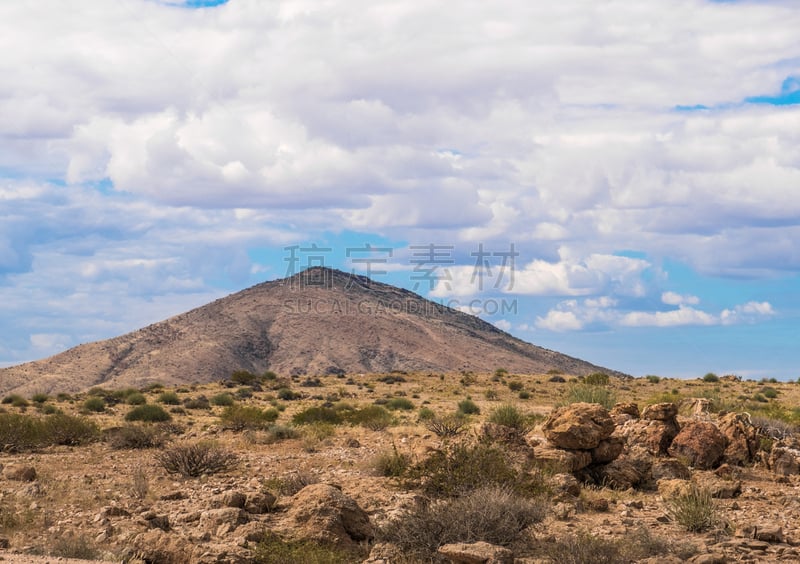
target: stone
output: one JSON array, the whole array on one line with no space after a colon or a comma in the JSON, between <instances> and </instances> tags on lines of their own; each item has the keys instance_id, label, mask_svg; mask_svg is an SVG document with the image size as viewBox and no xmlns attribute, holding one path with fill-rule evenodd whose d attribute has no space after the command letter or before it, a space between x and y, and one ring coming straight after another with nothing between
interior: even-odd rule
<instances>
[{"instance_id":1,"label":"stone","mask_svg":"<svg viewBox=\"0 0 800 564\"><path fill-rule=\"evenodd\" d=\"M315 541L332 543L344 547L351 547L363 541L371 540L374 536L374 531L367 515L353 499L343 494L341 490L328 484L319 483L306 486L295 495L287 514L287 519L298 537Z\"/></svg>"},{"instance_id":2,"label":"stone","mask_svg":"<svg viewBox=\"0 0 800 564\"><path fill-rule=\"evenodd\" d=\"M720 478L716 474L709 472L698 472L693 475L692 480L698 487L709 491L712 497L722 499L730 499L736 497L741 493L742 485L741 480Z\"/></svg>"},{"instance_id":3,"label":"stone","mask_svg":"<svg viewBox=\"0 0 800 564\"><path fill-rule=\"evenodd\" d=\"M692 564L726 564L729 560L724 554L720 553L707 553L695 556L687 561Z\"/></svg>"},{"instance_id":4,"label":"stone","mask_svg":"<svg viewBox=\"0 0 800 564\"><path fill-rule=\"evenodd\" d=\"M669 402L660 403L647 406L643 411L641 415L642 419L654 421L670 421L675 419L677 415L678 409L676 404Z\"/></svg>"},{"instance_id":5,"label":"stone","mask_svg":"<svg viewBox=\"0 0 800 564\"><path fill-rule=\"evenodd\" d=\"M247 496L246 505L245 503L244 508L248 513L255 514L265 514L271 512L275 507L277 501L275 496L268 492L265 491Z\"/></svg>"},{"instance_id":6,"label":"stone","mask_svg":"<svg viewBox=\"0 0 800 564\"><path fill-rule=\"evenodd\" d=\"M689 480L673 479L663 479L658 481L658 490L659 494L664 501L684 496L691 492L692 488L692 484Z\"/></svg>"},{"instance_id":7,"label":"stone","mask_svg":"<svg viewBox=\"0 0 800 564\"><path fill-rule=\"evenodd\" d=\"M729 413L719 418L718 427L727 440L727 445L722 458L727 464L745 465L753 461L759 448L759 441L757 429L751 424L748 415L743 413Z\"/></svg>"},{"instance_id":8,"label":"stone","mask_svg":"<svg viewBox=\"0 0 800 564\"><path fill-rule=\"evenodd\" d=\"M645 484L649 481L652 460L642 449L634 448L608 464L592 468L591 474L596 483L616 489L623 490Z\"/></svg>"},{"instance_id":9,"label":"stone","mask_svg":"<svg viewBox=\"0 0 800 564\"><path fill-rule=\"evenodd\" d=\"M240 508L244 508L246 503L247 497L244 493L237 491L229 491L222 494L216 501L216 506L219 507Z\"/></svg>"},{"instance_id":10,"label":"stone","mask_svg":"<svg viewBox=\"0 0 800 564\"><path fill-rule=\"evenodd\" d=\"M10 546L10 541L8 538L4 537L0 537L0 549L8 549Z\"/></svg>"},{"instance_id":11,"label":"stone","mask_svg":"<svg viewBox=\"0 0 800 564\"><path fill-rule=\"evenodd\" d=\"M577 479L573 475L565 473L560 473L552 476L549 482L553 489L559 491L564 492L575 497L579 496L581 491L581 487Z\"/></svg>"},{"instance_id":12,"label":"stone","mask_svg":"<svg viewBox=\"0 0 800 564\"><path fill-rule=\"evenodd\" d=\"M597 512L607 512L609 509L609 501L604 498L594 498L587 501L586 505L589 510Z\"/></svg>"},{"instance_id":13,"label":"stone","mask_svg":"<svg viewBox=\"0 0 800 564\"><path fill-rule=\"evenodd\" d=\"M654 460L651 467L651 479L655 482L664 479L678 479L687 480L691 478L691 470L680 460L669 458Z\"/></svg>"},{"instance_id":14,"label":"stone","mask_svg":"<svg viewBox=\"0 0 800 564\"><path fill-rule=\"evenodd\" d=\"M560 472L575 472L584 468L591 464L591 452L589 451L559 449L548 445L544 445L535 448L535 458L545 466Z\"/></svg>"},{"instance_id":15,"label":"stone","mask_svg":"<svg viewBox=\"0 0 800 564\"><path fill-rule=\"evenodd\" d=\"M679 433L679 427L677 423L674 419L665 421L659 420L644 420L632 421L623 426L620 432L626 436L628 445L638 445L643 447L651 454L655 456L661 456L666 455L673 440Z\"/></svg>"},{"instance_id":16,"label":"stone","mask_svg":"<svg viewBox=\"0 0 800 564\"><path fill-rule=\"evenodd\" d=\"M622 422L629 420L639 419L641 417L639 408L637 404L632 402L628 403L618 403L613 406L609 413L616 423L618 419Z\"/></svg>"},{"instance_id":17,"label":"stone","mask_svg":"<svg viewBox=\"0 0 800 564\"><path fill-rule=\"evenodd\" d=\"M591 450L592 463L597 464L604 464L609 463L618 458L623 451L625 444L625 437L612 435L612 436L599 442L599 445Z\"/></svg>"},{"instance_id":18,"label":"stone","mask_svg":"<svg viewBox=\"0 0 800 564\"><path fill-rule=\"evenodd\" d=\"M513 552L505 547L489 544L491 543L480 541L471 544L459 543L447 544L439 547L438 553L449 560L451 564L513 564L514 560Z\"/></svg>"},{"instance_id":19,"label":"stone","mask_svg":"<svg viewBox=\"0 0 800 564\"><path fill-rule=\"evenodd\" d=\"M32 466L10 465L12 466L6 466L3 470L3 476L9 480L29 482L35 481L37 477L36 469Z\"/></svg>"},{"instance_id":20,"label":"stone","mask_svg":"<svg viewBox=\"0 0 800 564\"><path fill-rule=\"evenodd\" d=\"M248 518L245 512L239 508L228 507L203 511L200 516L200 526L202 530L217 536L223 536L235 530L238 526L247 522Z\"/></svg>"},{"instance_id":21,"label":"stone","mask_svg":"<svg viewBox=\"0 0 800 564\"><path fill-rule=\"evenodd\" d=\"M782 476L794 475L800 473L800 451L795 449L781 446L775 444L771 450L767 462L769 468L776 474Z\"/></svg>"},{"instance_id":22,"label":"stone","mask_svg":"<svg viewBox=\"0 0 800 564\"><path fill-rule=\"evenodd\" d=\"M159 529L166 532L170 530L170 524L169 517L165 515L147 514L144 518L146 525L149 529Z\"/></svg>"},{"instance_id":23,"label":"stone","mask_svg":"<svg viewBox=\"0 0 800 564\"><path fill-rule=\"evenodd\" d=\"M689 465L699 469L712 469L718 465L725 451L726 445L726 438L714 424L706 421L692 421L684 425L669 447L668 452L671 456L684 459Z\"/></svg>"},{"instance_id":24,"label":"stone","mask_svg":"<svg viewBox=\"0 0 800 564\"><path fill-rule=\"evenodd\" d=\"M601 441L610 437L616 426L605 408L598 404L580 402L568 405L554 410L542 426L542 430L547 440L554 446L558 448L577 450L593 449L599 445Z\"/></svg>"}]
</instances>

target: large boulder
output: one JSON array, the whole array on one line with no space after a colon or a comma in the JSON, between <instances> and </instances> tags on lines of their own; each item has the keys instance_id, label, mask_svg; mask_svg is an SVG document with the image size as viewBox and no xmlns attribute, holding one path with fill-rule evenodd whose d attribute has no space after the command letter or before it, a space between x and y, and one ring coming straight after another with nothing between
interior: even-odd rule
<instances>
[{"instance_id":1,"label":"large boulder","mask_svg":"<svg viewBox=\"0 0 800 564\"><path fill-rule=\"evenodd\" d=\"M723 457L726 463L738 465L745 465L753 460L759 448L758 430L750 423L748 415L741 413L728 413L719 419L718 426L727 441L727 445Z\"/></svg>"},{"instance_id":2,"label":"large boulder","mask_svg":"<svg viewBox=\"0 0 800 564\"><path fill-rule=\"evenodd\" d=\"M569 450L557 448L548 445L536 446L535 453L535 457L539 464L556 472L575 472L584 468L590 465L592 461L591 451L579 450Z\"/></svg>"},{"instance_id":3,"label":"large boulder","mask_svg":"<svg viewBox=\"0 0 800 564\"><path fill-rule=\"evenodd\" d=\"M718 465L721 460L727 445L726 438L714 424L707 421L692 421L685 424L673 441L667 452L672 456L684 459L689 465L699 469L712 469Z\"/></svg>"},{"instance_id":4,"label":"large boulder","mask_svg":"<svg viewBox=\"0 0 800 564\"><path fill-rule=\"evenodd\" d=\"M676 418L678 411L677 405L670 402L666 402L646 406L641 415L642 419L660 421L668 421L673 420Z\"/></svg>"},{"instance_id":5,"label":"large boulder","mask_svg":"<svg viewBox=\"0 0 800 564\"><path fill-rule=\"evenodd\" d=\"M480 541L473 543L455 543L443 545L438 549L438 553L445 557L452 564L512 564L514 560L512 551L501 546L493 545L486 542Z\"/></svg>"},{"instance_id":6,"label":"large boulder","mask_svg":"<svg viewBox=\"0 0 800 564\"><path fill-rule=\"evenodd\" d=\"M632 446L636 445L645 448L651 455L658 456L666 455L673 440L679 433L679 427L677 423L674 419L662 420L655 419L651 420L642 419L637 421L631 421L627 423L621 428L619 432L627 437L627 445Z\"/></svg>"},{"instance_id":7,"label":"large boulder","mask_svg":"<svg viewBox=\"0 0 800 564\"><path fill-rule=\"evenodd\" d=\"M786 446L780 443L776 443L771 450L767 462L768 466L775 474L784 476L793 475L800 473L800 450Z\"/></svg>"},{"instance_id":8,"label":"large boulder","mask_svg":"<svg viewBox=\"0 0 800 564\"><path fill-rule=\"evenodd\" d=\"M542 427L543 432L547 440L555 447L564 449L585 450L596 448L604 440L611 436L615 427L614 422L605 408L598 404L580 402L564 406L553 411Z\"/></svg>"},{"instance_id":9,"label":"large boulder","mask_svg":"<svg viewBox=\"0 0 800 564\"><path fill-rule=\"evenodd\" d=\"M591 475L595 482L616 489L623 490L643 485L649 482L652 463L651 457L641 449L634 448L608 464L596 466L591 469Z\"/></svg>"},{"instance_id":10,"label":"large boulder","mask_svg":"<svg viewBox=\"0 0 800 564\"><path fill-rule=\"evenodd\" d=\"M618 403L613 406L609 413L611 417L618 426L628 421L639 419L641 415L637 403Z\"/></svg>"},{"instance_id":11,"label":"large boulder","mask_svg":"<svg viewBox=\"0 0 800 564\"><path fill-rule=\"evenodd\" d=\"M614 435L601 441L596 447L591 450L592 463L597 464L606 464L618 458L623 451L625 446L625 439L623 436Z\"/></svg>"},{"instance_id":12,"label":"large boulder","mask_svg":"<svg viewBox=\"0 0 800 564\"><path fill-rule=\"evenodd\" d=\"M328 484L319 483L306 486L295 495L287 515L287 520L295 537L333 544L348 548L352 547L363 541L371 540L374 535L368 516L353 499L343 494L341 490Z\"/></svg>"}]
</instances>

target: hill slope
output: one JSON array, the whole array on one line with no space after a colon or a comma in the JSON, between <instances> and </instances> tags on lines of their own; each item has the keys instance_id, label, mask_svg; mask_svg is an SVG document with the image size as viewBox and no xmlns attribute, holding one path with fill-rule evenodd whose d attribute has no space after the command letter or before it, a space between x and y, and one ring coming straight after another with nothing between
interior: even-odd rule
<instances>
[{"instance_id":1,"label":"hill slope","mask_svg":"<svg viewBox=\"0 0 800 564\"><path fill-rule=\"evenodd\" d=\"M542 373L554 368L577 376L604 368L521 341L476 317L436 304L408 291L336 270L316 267L286 279L263 283L123 336L79 346L49 358L0 370L0 394L14 390L23 393L63 391L75 392L97 385L114 387L139 386L156 381L171 385L220 380L239 368L262 374L267 368L281 374L323 374L340 370L350 373L389 372L393 370L451 372L461 370L488 372L500 367L519 373Z\"/></svg>"}]
</instances>

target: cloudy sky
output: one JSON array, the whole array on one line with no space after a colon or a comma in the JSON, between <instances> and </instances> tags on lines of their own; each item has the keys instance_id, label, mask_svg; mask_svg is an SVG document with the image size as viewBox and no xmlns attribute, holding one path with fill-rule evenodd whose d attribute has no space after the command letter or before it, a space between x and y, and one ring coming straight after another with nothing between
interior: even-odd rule
<instances>
[{"instance_id":1,"label":"cloudy sky","mask_svg":"<svg viewBox=\"0 0 800 564\"><path fill-rule=\"evenodd\" d=\"M423 1L103 0L0 2L0 365L44 357L75 345L126 332L315 262L363 272L476 314L523 339L634 374L694 377L710 371L754 377L798 378L800 299L800 7L790 0L642 2L638 0L466 1L457 5Z\"/></svg>"}]
</instances>

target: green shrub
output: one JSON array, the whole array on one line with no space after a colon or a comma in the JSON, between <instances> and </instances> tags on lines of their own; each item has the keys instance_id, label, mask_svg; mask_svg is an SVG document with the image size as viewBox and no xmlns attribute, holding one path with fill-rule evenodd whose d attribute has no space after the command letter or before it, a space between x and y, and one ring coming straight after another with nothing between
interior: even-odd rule
<instances>
[{"instance_id":1,"label":"green shrub","mask_svg":"<svg viewBox=\"0 0 800 564\"><path fill-rule=\"evenodd\" d=\"M606 386L609 382L609 377L607 374L600 372L596 372L588 375L583 379L583 383L587 385L598 386Z\"/></svg>"},{"instance_id":2,"label":"green shrub","mask_svg":"<svg viewBox=\"0 0 800 564\"><path fill-rule=\"evenodd\" d=\"M421 422L427 421L435 417L435 412L431 409L427 407L421 407L418 411L418 420Z\"/></svg>"},{"instance_id":3,"label":"green shrub","mask_svg":"<svg viewBox=\"0 0 800 564\"><path fill-rule=\"evenodd\" d=\"M406 411L414 409L414 404L409 400L405 398L400 397L396 397L389 400L386 404L386 408L390 410L401 410Z\"/></svg>"},{"instance_id":4,"label":"green shrub","mask_svg":"<svg viewBox=\"0 0 800 564\"><path fill-rule=\"evenodd\" d=\"M184 477L198 477L204 474L208 475L223 472L231 469L238 463L238 457L233 453L211 442L200 442L191 444L176 445L165 449L157 453L155 458L158 464L171 474L179 474Z\"/></svg>"},{"instance_id":5,"label":"green shrub","mask_svg":"<svg viewBox=\"0 0 800 564\"><path fill-rule=\"evenodd\" d=\"M277 380L278 376L275 372L271 371L266 371L263 375L263 380L268 381L273 381Z\"/></svg>"},{"instance_id":6,"label":"green shrub","mask_svg":"<svg viewBox=\"0 0 800 564\"><path fill-rule=\"evenodd\" d=\"M512 404L503 404L494 409L489 416L488 421L495 424L501 425L522 431L527 430L527 423L524 415Z\"/></svg>"},{"instance_id":7,"label":"green shrub","mask_svg":"<svg viewBox=\"0 0 800 564\"><path fill-rule=\"evenodd\" d=\"M383 407L379 405L371 405L346 413L345 418L350 424L362 426L371 430L378 431L386 429L393 421L393 416Z\"/></svg>"},{"instance_id":8,"label":"green shrub","mask_svg":"<svg viewBox=\"0 0 800 564\"><path fill-rule=\"evenodd\" d=\"M515 380L516 381L509 381L507 384L509 390L517 392L521 391L524 387L523 383Z\"/></svg>"},{"instance_id":9,"label":"green shrub","mask_svg":"<svg viewBox=\"0 0 800 564\"><path fill-rule=\"evenodd\" d=\"M658 383L662 380L659 376L655 375L648 375L645 377L647 381L654 384Z\"/></svg>"},{"instance_id":10,"label":"green shrub","mask_svg":"<svg viewBox=\"0 0 800 564\"><path fill-rule=\"evenodd\" d=\"M9 404L15 407L26 407L30 404L24 397L18 394L11 394L5 397L4 397L1 403L4 404Z\"/></svg>"},{"instance_id":11,"label":"green shrub","mask_svg":"<svg viewBox=\"0 0 800 564\"><path fill-rule=\"evenodd\" d=\"M53 405L48 403L41 406L39 409L42 414L49 415L53 414L62 413L57 407Z\"/></svg>"},{"instance_id":12,"label":"green shrub","mask_svg":"<svg viewBox=\"0 0 800 564\"><path fill-rule=\"evenodd\" d=\"M183 400L183 405L186 409L195 410L207 410L211 409L209 399L202 395L195 398L187 398Z\"/></svg>"},{"instance_id":13,"label":"green shrub","mask_svg":"<svg viewBox=\"0 0 800 564\"><path fill-rule=\"evenodd\" d=\"M599 386L584 384L574 384L568 388L564 404L569 404L583 402L599 404L609 410L616 402L616 396L612 391L606 388Z\"/></svg>"},{"instance_id":14,"label":"green shrub","mask_svg":"<svg viewBox=\"0 0 800 564\"><path fill-rule=\"evenodd\" d=\"M88 411L100 413L105 411L106 404L103 398L98 396L91 396L85 400L83 404L83 408Z\"/></svg>"},{"instance_id":15,"label":"green shrub","mask_svg":"<svg viewBox=\"0 0 800 564\"><path fill-rule=\"evenodd\" d=\"M292 423L296 425L303 425L320 422L335 425L342 423L343 421L341 414L337 411L331 408L325 407L311 407L295 414L292 419Z\"/></svg>"},{"instance_id":16,"label":"green shrub","mask_svg":"<svg viewBox=\"0 0 800 564\"><path fill-rule=\"evenodd\" d=\"M125 421L160 422L170 421L172 419L171 415L160 406L155 404L147 404L137 406L130 410L125 417Z\"/></svg>"},{"instance_id":17,"label":"green shrub","mask_svg":"<svg viewBox=\"0 0 800 564\"><path fill-rule=\"evenodd\" d=\"M278 418L279 414L277 410L272 408L264 410L257 407L251 406L231 405L224 410L220 417L223 424L226 428L238 431L245 429L265 429Z\"/></svg>"},{"instance_id":18,"label":"green shrub","mask_svg":"<svg viewBox=\"0 0 800 564\"><path fill-rule=\"evenodd\" d=\"M266 431L264 439L264 444L270 444L285 440L298 438L299 434L297 430L292 427L283 425L273 424Z\"/></svg>"},{"instance_id":19,"label":"green shrub","mask_svg":"<svg viewBox=\"0 0 800 564\"><path fill-rule=\"evenodd\" d=\"M525 390L521 390L518 395L519 399L525 400L530 399L531 395L530 392L529 392Z\"/></svg>"},{"instance_id":20,"label":"green shrub","mask_svg":"<svg viewBox=\"0 0 800 564\"><path fill-rule=\"evenodd\" d=\"M301 394L294 392L288 388L284 387L277 390L276 396L280 399L286 401L290 401L302 398Z\"/></svg>"},{"instance_id":21,"label":"green shrub","mask_svg":"<svg viewBox=\"0 0 800 564\"><path fill-rule=\"evenodd\" d=\"M228 407L233 405L235 400L231 394L224 392L213 396L210 401L211 404L217 406Z\"/></svg>"},{"instance_id":22,"label":"green shrub","mask_svg":"<svg viewBox=\"0 0 800 564\"><path fill-rule=\"evenodd\" d=\"M144 392L154 392L160 390L164 388L163 384L159 382L152 382L144 387L142 390Z\"/></svg>"},{"instance_id":23,"label":"green shrub","mask_svg":"<svg viewBox=\"0 0 800 564\"><path fill-rule=\"evenodd\" d=\"M435 501L429 504L418 504L404 512L379 530L378 535L379 540L397 545L414 562L438 562L436 551L442 545L455 542L472 543L481 541L503 546L510 546L520 541L531 526L541 522L546 515L548 504L542 499L528 499L519 497L516 493L508 489L495 486L484 486L453 499Z\"/></svg>"},{"instance_id":24,"label":"green shrub","mask_svg":"<svg viewBox=\"0 0 800 564\"><path fill-rule=\"evenodd\" d=\"M779 393L778 390L770 386L766 386L761 388L760 392L768 399L773 399L777 398Z\"/></svg>"},{"instance_id":25,"label":"green shrub","mask_svg":"<svg viewBox=\"0 0 800 564\"><path fill-rule=\"evenodd\" d=\"M31 396L31 401L38 404L42 404L46 402L50 399L48 395L45 393L36 393Z\"/></svg>"},{"instance_id":26,"label":"green shrub","mask_svg":"<svg viewBox=\"0 0 800 564\"><path fill-rule=\"evenodd\" d=\"M61 392L56 395L56 400L59 402L63 402L72 401L72 397L69 393Z\"/></svg>"},{"instance_id":27,"label":"green shrub","mask_svg":"<svg viewBox=\"0 0 800 564\"><path fill-rule=\"evenodd\" d=\"M470 399L464 399L457 404L457 411L462 414L467 415L480 413L480 408Z\"/></svg>"},{"instance_id":28,"label":"green shrub","mask_svg":"<svg viewBox=\"0 0 800 564\"><path fill-rule=\"evenodd\" d=\"M47 438L47 442L50 444L74 446L85 444L93 441L99 438L99 429L93 422L85 418L68 415L60 413L45 417L43 421L44 428L43 431Z\"/></svg>"},{"instance_id":29,"label":"green shrub","mask_svg":"<svg viewBox=\"0 0 800 564\"><path fill-rule=\"evenodd\" d=\"M127 404L132 405L144 405L147 401L145 397L142 393L138 392L134 392L126 396L125 400Z\"/></svg>"},{"instance_id":30,"label":"green shrub","mask_svg":"<svg viewBox=\"0 0 800 564\"><path fill-rule=\"evenodd\" d=\"M253 388L249 387L242 387L236 390L236 397L239 399L248 399L253 397Z\"/></svg>"},{"instance_id":31,"label":"green shrub","mask_svg":"<svg viewBox=\"0 0 800 564\"><path fill-rule=\"evenodd\" d=\"M178 396L175 392L169 391L165 391L160 394L157 401L160 403L167 405L179 405L180 401Z\"/></svg>"},{"instance_id":32,"label":"green shrub","mask_svg":"<svg viewBox=\"0 0 800 564\"><path fill-rule=\"evenodd\" d=\"M703 381L708 382L714 383L719 382L719 377L714 373L710 372L706 374L705 374L702 379Z\"/></svg>"},{"instance_id":33,"label":"green shrub","mask_svg":"<svg viewBox=\"0 0 800 564\"><path fill-rule=\"evenodd\" d=\"M257 564L281 564L292 563L315 564L348 564L355 561L360 561L364 558L354 558L353 554L333 546L320 544L310 541L289 540L285 541L273 533L267 532L265 538L256 547L252 555L252 563Z\"/></svg>"},{"instance_id":34,"label":"green shrub","mask_svg":"<svg viewBox=\"0 0 800 564\"><path fill-rule=\"evenodd\" d=\"M236 384L246 386L250 386L258 381L258 377L246 370L236 370L231 375L230 380Z\"/></svg>"},{"instance_id":35,"label":"green shrub","mask_svg":"<svg viewBox=\"0 0 800 564\"><path fill-rule=\"evenodd\" d=\"M672 519L690 532L701 532L717 526L720 522L715 504L709 490L693 485L688 491L667 501L667 512Z\"/></svg>"}]
</instances>

